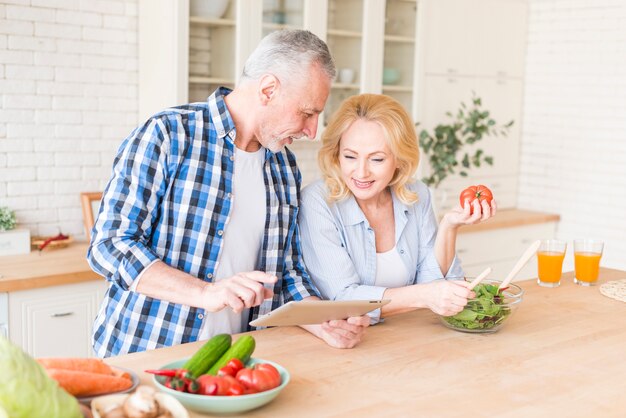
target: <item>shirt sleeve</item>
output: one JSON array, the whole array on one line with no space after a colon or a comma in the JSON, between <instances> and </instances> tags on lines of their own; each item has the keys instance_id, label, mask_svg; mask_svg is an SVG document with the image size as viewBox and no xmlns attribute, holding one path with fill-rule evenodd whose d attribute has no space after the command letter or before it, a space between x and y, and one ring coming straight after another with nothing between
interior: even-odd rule
<instances>
[{"instance_id":1,"label":"shirt sleeve","mask_svg":"<svg viewBox=\"0 0 626 418\"><path fill-rule=\"evenodd\" d=\"M381 300L386 289L386 287L362 285L350 256L341 239L341 227L335 219L325 199L323 189L318 183L306 188L303 192L299 222L302 234L302 251L307 268L315 284L324 298L332 300ZM380 320L380 308L369 314L373 324Z\"/></svg>"},{"instance_id":2,"label":"shirt sleeve","mask_svg":"<svg viewBox=\"0 0 626 418\"><path fill-rule=\"evenodd\" d=\"M104 192L100 210L92 232L92 238L87 258L92 269L127 291L141 272L159 258L148 245L154 222L158 215L158 207L166 188L167 149L169 145L167 130L160 119L151 119L144 125L133 132L122 144L114 161L112 177Z\"/></svg>"},{"instance_id":3,"label":"shirt sleeve","mask_svg":"<svg viewBox=\"0 0 626 418\"><path fill-rule=\"evenodd\" d=\"M300 234L297 222L299 207L288 205L291 212L289 217L290 221L288 239L284 254L283 265L283 285L282 290L285 303L293 300L298 301L310 296L315 296L320 297L320 293L311 280L310 276L306 270L302 255L300 239ZM296 180L297 188L301 183L301 173L296 169Z\"/></svg>"},{"instance_id":4,"label":"shirt sleeve","mask_svg":"<svg viewBox=\"0 0 626 418\"><path fill-rule=\"evenodd\" d=\"M416 283L427 283L435 280L444 278L442 271L436 258L434 249L438 228L436 217L431 202L431 197L430 192L426 186L420 183L418 191L420 203L415 206L420 212L418 217L421 221L419 239L419 255L416 278ZM464 275L459 258L455 256L445 278L462 278Z\"/></svg>"}]
</instances>

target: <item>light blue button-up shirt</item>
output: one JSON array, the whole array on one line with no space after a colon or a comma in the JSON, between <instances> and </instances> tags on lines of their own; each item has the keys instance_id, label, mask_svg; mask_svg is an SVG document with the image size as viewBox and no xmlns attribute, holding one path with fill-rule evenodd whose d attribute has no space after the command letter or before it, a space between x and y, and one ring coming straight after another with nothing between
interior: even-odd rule
<instances>
[{"instance_id":1,"label":"light blue button-up shirt","mask_svg":"<svg viewBox=\"0 0 626 418\"><path fill-rule=\"evenodd\" d=\"M376 272L376 248L374 231L352 195L345 199L329 204L327 200L327 188L321 179L303 189L299 220L302 248L305 264L315 284L325 298L333 300L374 299L382 299L386 287L375 286ZM428 189L422 182L415 182L407 187L418 194L418 202L407 206L392 193L395 224L395 241L397 250L411 276L405 285L425 283L444 278L434 253L434 248L437 231L437 222L431 206L431 197ZM459 259L455 257L446 277L462 277L463 273ZM380 321L380 309L370 313L373 323Z\"/></svg>"}]
</instances>

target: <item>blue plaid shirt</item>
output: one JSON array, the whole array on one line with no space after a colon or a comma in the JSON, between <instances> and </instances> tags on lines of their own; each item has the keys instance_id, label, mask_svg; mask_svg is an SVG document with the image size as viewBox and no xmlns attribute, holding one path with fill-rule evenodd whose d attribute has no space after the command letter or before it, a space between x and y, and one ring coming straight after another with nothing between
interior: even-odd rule
<instances>
[{"instance_id":1,"label":"blue plaid shirt","mask_svg":"<svg viewBox=\"0 0 626 418\"><path fill-rule=\"evenodd\" d=\"M106 278L110 285L94 324L93 345L98 356L103 357L197 341L205 310L151 298L129 290L133 282L144 269L158 260L207 282L211 282L220 255L226 223L231 209L235 127L224 100L229 90L221 87L211 95L206 103L196 103L169 109L152 117L123 141L114 162L112 177L104 193L100 211L93 229L92 240L87 256L92 269ZM266 149L264 168L267 209L264 238L257 269L277 275L279 281L273 286L274 298L249 311L251 320L287 302L318 294L305 269L302 261L298 229L296 225L301 178L293 153L286 149L275 154Z\"/></svg>"}]
</instances>

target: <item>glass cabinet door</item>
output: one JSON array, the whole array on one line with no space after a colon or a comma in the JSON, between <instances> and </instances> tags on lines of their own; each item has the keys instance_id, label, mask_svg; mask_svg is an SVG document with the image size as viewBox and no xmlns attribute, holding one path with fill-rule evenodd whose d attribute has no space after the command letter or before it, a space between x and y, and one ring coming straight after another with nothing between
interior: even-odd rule
<instances>
[{"instance_id":1,"label":"glass cabinet door","mask_svg":"<svg viewBox=\"0 0 626 418\"><path fill-rule=\"evenodd\" d=\"M236 0L190 0L189 33L189 102L203 101L219 86L234 87L235 79L235 54Z\"/></svg>"},{"instance_id":2,"label":"glass cabinet door","mask_svg":"<svg viewBox=\"0 0 626 418\"><path fill-rule=\"evenodd\" d=\"M284 29L299 29L303 28L303 22L304 0L263 0L263 37L275 30Z\"/></svg>"},{"instance_id":3,"label":"glass cabinet door","mask_svg":"<svg viewBox=\"0 0 626 418\"><path fill-rule=\"evenodd\" d=\"M362 51L363 30L362 26L363 18L363 0L328 0L327 32L327 43L335 61L337 69L337 76L332 85L331 92L324 114L324 125L327 125L329 119L343 100L352 95L359 94L360 88L360 74Z\"/></svg>"},{"instance_id":4,"label":"glass cabinet door","mask_svg":"<svg viewBox=\"0 0 626 418\"><path fill-rule=\"evenodd\" d=\"M393 97L401 103L412 117L413 115L413 102L415 69L417 6L417 0L387 0L386 4L385 23L382 89L383 93Z\"/></svg>"}]
</instances>

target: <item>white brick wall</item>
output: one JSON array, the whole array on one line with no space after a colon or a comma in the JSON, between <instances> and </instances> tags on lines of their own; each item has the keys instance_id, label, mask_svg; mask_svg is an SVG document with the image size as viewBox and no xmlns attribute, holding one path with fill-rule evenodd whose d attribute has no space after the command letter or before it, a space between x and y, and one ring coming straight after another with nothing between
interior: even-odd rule
<instances>
[{"instance_id":1,"label":"white brick wall","mask_svg":"<svg viewBox=\"0 0 626 418\"><path fill-rule=\"evenodd\" d=\"M33 234L54 234L60 231L84 238L79 192L102 190L108 179L114 154L121 141L137 124L137 0L0 0L0 206L9 206L16 211L19 223L31 229Z\"/></svg>"},{"instance_id":2,"label":"white brick wall","mask_svg":"<svg viewBox=\"0 0 626 418\"><path fill-rule=\"evenodd\" d=\"M570 243L564 268L573 269L572 240L581 237L593 237L606 241L602 266L626 269L626 194L626 61L626 0L530 0L529 24L519 205L525 208L554 212L562 216L557 235Z\"/></svg>"}]
</instances>

